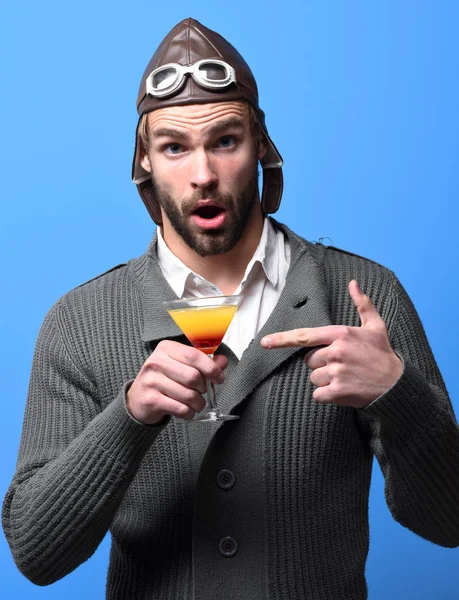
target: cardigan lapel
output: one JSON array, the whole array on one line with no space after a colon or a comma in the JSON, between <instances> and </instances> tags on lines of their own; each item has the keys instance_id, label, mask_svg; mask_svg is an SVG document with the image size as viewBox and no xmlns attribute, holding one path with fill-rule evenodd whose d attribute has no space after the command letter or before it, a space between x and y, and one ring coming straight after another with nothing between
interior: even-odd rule
<instances>
[{"instance_id":1,"label":"cardigan lapel","mask_svg":"<svg viewBox=\"0 0 459 600\"><path fill-rule=\"evenodd\" d=\"M331 324L328 308L326 289L321 269L307 245L290 231L283 227L289 238L292 251L292 259L285 287L272 313L263 327L244 352L241 359L222 388L218 402L222 410L228 412L241 402L265 379L276 369L297 352L304 352L304 348L285 348L268 350L261 347L260 342L261 338L270 333L298 328L327 326Z\"/></svg>"}]
</instances>

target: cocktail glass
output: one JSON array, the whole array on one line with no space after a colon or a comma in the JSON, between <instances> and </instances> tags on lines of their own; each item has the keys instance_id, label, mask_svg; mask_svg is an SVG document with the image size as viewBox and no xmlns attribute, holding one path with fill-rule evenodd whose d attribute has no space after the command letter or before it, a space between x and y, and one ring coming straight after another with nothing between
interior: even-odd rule
<instances>
[{"instance_id":1,"label":"cocktail glass","mask_svg":"<svg viewBox=\"0 0 459 600\"><path fill-rule=\"evenodd\" d=\"M221 342L231 322L242 299L242 295L232 295L230 296L221 296L197 298L186 298L163 303L166 310L194 347L213 358L214 354ZM193 421L207 421L218 422L238 419L240 416L224 414L217 407L215 387L211 381L207 380L207 403L205 412L199 414Z\"/></svg>"}]
</instances>

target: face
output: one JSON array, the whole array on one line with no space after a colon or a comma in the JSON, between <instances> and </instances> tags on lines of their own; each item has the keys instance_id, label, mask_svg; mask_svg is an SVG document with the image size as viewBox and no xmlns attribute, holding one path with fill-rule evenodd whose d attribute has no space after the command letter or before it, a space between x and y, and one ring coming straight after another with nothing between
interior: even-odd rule
<instances>
[{"instance_id":1,"label":"face","mask_svg":"<svg viewBox=\"0 0 459 600\"><path fill-rule=\"evenodd\" d=\"M170 248L174 251L174 245L182 241L193 251L203 256L228 253L247 232L254 215L262 216L259 202L257 164L263 153L257 151L250 125L249 111L246 104L238 102L164 108L148 114L150 145L147 155L142 158L142 166L151 173L157 199L160 204L163 222L163 235Z\"/></svg>"}]
</instances>

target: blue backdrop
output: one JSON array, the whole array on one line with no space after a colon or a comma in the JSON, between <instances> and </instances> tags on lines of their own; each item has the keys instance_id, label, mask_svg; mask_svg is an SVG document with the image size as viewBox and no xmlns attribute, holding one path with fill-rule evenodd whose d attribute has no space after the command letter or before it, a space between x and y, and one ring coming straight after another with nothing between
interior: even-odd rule
<instances>
[{"instance_id":1,"label":"blue backdrop","mask_svg":"<svg viewBox=\"0 0 459 600\"><path fill-rule=\"evenodd\" d=\"M176 22L190 15L223 34L242 52L256 75L270 133L285 159L285 195L278 218L312 241L328 236L335 245L367 256L393 269L409 292L419 312L458 414L459 410L458 345L458 263L459 119L458 54L459 4L454 0L388 0L376 3L365 0L334 1L330 0L267 2L235 0L227 3L199 0L163 4L138 0L133 10L126 1L70 2L24 0L3 5L0 20L1 93L0 98L0 167L2 290L0 297L2 394L0 493L3 498L14 470L33 348L41 321L53 302L67 290L145 250L154 228L130 178L136 113L135 104L140 77L157 44ZM384 502L382 477L376 465L371 494L371 547L367 570L371 600L392 598L457 600L459 591L459 550L442 549L413 535L392 520ZM13 564L4 536L0 536L1 596L6 599L103 599L109 542L106 538L95 556L65 579L47 588L37 588L20 575Z\"/></svg>"}]
</instances>

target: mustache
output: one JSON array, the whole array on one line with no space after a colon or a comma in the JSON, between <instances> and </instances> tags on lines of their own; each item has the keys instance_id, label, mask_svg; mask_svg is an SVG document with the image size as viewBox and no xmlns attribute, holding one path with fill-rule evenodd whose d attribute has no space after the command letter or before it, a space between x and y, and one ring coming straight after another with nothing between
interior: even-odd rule
<instances>
[{"instance_id":1,"label":"mustache","mask_svg":"<svg viewBox=\"0 0 459 600\"><path fill-rule=\"evenodd\" d=\"M233 208L233 197L229 194L224 194L220 193L216 190L197 190L191 197L183 199L181 203L181 209L184 214L190 214L195 210L198 203L203 200L209 200L214 202L223 208L228 209Z\"/></svg>"}]
</instances>

